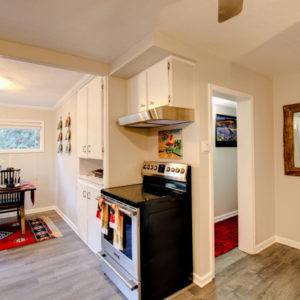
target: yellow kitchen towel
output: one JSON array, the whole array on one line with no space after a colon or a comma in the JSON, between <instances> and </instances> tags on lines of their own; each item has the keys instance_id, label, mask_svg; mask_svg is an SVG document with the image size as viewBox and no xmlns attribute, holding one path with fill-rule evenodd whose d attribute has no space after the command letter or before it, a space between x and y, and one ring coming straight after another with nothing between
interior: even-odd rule
<instances>
[{"instance_id":1,"label":"yellow kitchen towel","mask_svg":"<svg viewBox=\"0 0 300 300\"><path fill-rule=\"evenodd\" d=\"M106 235L108 234L109 208L104 199L100 197L98 199L97 215L96 213L97 218L99 218L101 222L101 232Z\"/></svg>"},{"instance_id":2,"label":"yellow kitchen towel","mask_svg":"<svg viewBox=\"0 0 300 300\"><path fill-rule=\"evenodd\" d=\"M123 249L123 213L121 212L120 211L118 206L117 205L114 207L115 213L115 227L113 237L113 246L117 249L122 251Z\"/></svg>"}]
</instances>

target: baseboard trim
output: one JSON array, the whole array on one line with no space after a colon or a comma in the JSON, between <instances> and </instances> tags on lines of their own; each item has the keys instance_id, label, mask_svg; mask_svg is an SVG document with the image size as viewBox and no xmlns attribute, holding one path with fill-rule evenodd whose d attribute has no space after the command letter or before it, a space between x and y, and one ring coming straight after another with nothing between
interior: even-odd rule
<instances>
[{"instance_id":1,"label":"baseboard trim","mask_svg":"<svg viewBox=\"0 0 300 300\"><path fill-rule=\"evenodd\" d=\"M264 250L275 243L276 241L276 240L275 236L273 236L269 238L257 245L256 244L255 250L255 254L256 254Z\"/></svg>"},{"instance_id":2,"label":"baseboard trim","mask_svg":"<svg viewBox=\"0 0 300 300\"><path fill-rule=\"evenodd\" d=\"M300 242L295 241L293 240L278 236L275 236L275 241L278 243L288 246L298 249L300 249Z\"/></svg>"},{"instance_id":3,"label":"baseboard trim","mask_svg":"<svg viewBox=\"0 0 300 300\"><path fill-rule=\"evenodd\" d=\"M203 287L209 283L214 279L214 277L212 273L213 272L210 272L203 276L200 276L194 273L193 276L193 281L194 283L202 288Z\"/></svg>"},{"instance_id":4,"label":"baseboard trim","mask_svg":"<svg viewBox=\"0 0 300 300\"><path fill-rule=\"evenodd\" d=\"M234 210L236 211L233 211L217 216L214 218L214 222L216 223L224 220L234 216L238 215L238 210Z\"/></svg>"},{"instance_id":5,"label":"baseboard trim","mask_svg":"<svg viewBox=\"0 0 300 300\"><path fill-rule=\"evenodd\" d=\"M25 213L26 215L38 213L52 210L56 210L56 206L46 206L48 207L34 208L25 210ZM0 214L0 219L10 217L14 217L16 216L16 212L9 212L11 213Z\"/></svg>"},{"instance_id":6,"label":"baseboard trim","mask_svg":"<svg viewBox=\"0 0 300 300\"><path fill-rule=\"evenodd\" d=\"M300 242L295 241L293 240L278 236L275 236L271 237L259 244L255 247L255 254L256 254L262 251L275 243L277 243L291 247L298 249L300 249Z\"/></svg>"},{"instance_id":7,"label":"baseboard trim","mask_svg":"<svg viewBox=\"0 0 300 300\"><path fill-rule=\"evenodd\" d=\"M69 226L79 237L79 235L77 226L64 214L56 205L55 210L60 216Z\"/></svg>"}]
</instances>

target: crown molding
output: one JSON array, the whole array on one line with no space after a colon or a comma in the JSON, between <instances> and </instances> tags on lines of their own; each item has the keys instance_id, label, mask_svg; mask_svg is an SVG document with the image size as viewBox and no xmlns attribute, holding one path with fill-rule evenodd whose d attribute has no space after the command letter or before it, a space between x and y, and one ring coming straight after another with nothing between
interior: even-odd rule
<instances>
[{"instance_id":1,"label":"crown molding","mask_svg":"<svg viewBox=\"0 0 300 300\"><path fill-rule=\"evenodd\" d=\"M95 75L88 74L84 74L81 79L65 93L63 97L61 97L59 101L52 107L52 110L57 110L65 104L71 96L72 96L82 87L95 77Z\"/></svg>"},{"instance_id":2,"label":"crown molding","mask_svg":"<svg viewBox=\"0 0 300 300\"><path fill-rule=\"evenodd\" d=\"M0 107L17 108L29 109L34 110L39 110L54 111L54 108L52 107L41 106L27 105L12 104L0 103Z\"/></svg>"}]
</instances>

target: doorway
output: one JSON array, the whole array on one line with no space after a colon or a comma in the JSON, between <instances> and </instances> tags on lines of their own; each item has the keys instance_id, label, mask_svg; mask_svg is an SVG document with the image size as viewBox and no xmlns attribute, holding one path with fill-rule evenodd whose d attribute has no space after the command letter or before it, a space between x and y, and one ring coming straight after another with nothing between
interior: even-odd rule
<instances>
[{"instance_id":1,"label":"doorway","mask_svg":"<svg viewBox=\"0 0 300 300\"><path fill-rule=\"evenodd\" d=\"M210 253L211 257L211 266L212 274L215 275L215 187L217 175L214 173L218 171L214 168L214 156L213 145L216 143L215 138L215 120L213 116L214 108L214 99L218 98L224 101L230 101L236 108L237 135L236 162L236 167L237 209L230 211L234 214L238 212L238 248L242 251L251 254L255 253L255 204L254 181L254 144L253 127L254 123L253 116L253 97L250 95L215 85L209 84L209 133L211 149L209 153L209 168L210 184L209 188L210 222L211 249ZM222 170L223 173L227 171Z\"/></svg>"},{"instance_id":2,"label":"doorway","mask_svg":"<svg viewBox=\"0 0 300 300\"><path fill-rule=\"evenodd\" d=\"M236 117L237 115L237 102L222 98L213 95L212 100L212 121L213 125L212 136L213 134L211 151L213 152L214 182L214 211L215 233L215 257L220 256L230 251L238 246L238 207L237 184L237 123Z\"/></svg>"}]
</instances>

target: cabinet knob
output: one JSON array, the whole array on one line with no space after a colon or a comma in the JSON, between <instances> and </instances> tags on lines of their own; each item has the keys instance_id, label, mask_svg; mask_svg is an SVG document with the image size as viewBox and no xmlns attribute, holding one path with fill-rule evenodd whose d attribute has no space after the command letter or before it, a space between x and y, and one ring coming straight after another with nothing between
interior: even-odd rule
<instances>
[{"instance_id":1,"label":"cabinet knob","mask_svg":"<svg viewBox=\"0 0 300 300\"><path fill-rule=\"evenodd\" d=\"M91 145L88 145L87 148L87 152L91 152Z\"/></svg>"},{"instance_id":2,"label":"cabinet knob","mask_svg":"<svg viewBox=\"0 0 300 300\"><path fill-rule=\"evenodd\" d=\"M82 196L83 194L83 198L86 198L86 191L84 189Z\"/></svg>"},{"instance_id":3,"label":"cabinet knob","mask_svg":"<svg viewBox=\"0 0 300 300\"><path fill-rule=\"evenodd\" d=\"M92 193L88 192L87 193L87 199L90 199L90 194Z\"/></svg>"},{"instance_id":4,"label":"cabinet knob","mask_svg":"<svg viewBox=\"0 0 300 300\"><path fill-rule=\"evenodd\" d=\"M83 146L83 151L85 154L86 150L86 146Z\"/></svg>"},{"instance_id":5,"label":"cabinet knob","mask_svg":"<svg viewBox=\"0 0 300 300\"><path fill-rule=\"evenodd\" d=\"M154 105L156 103L154 101L150 101L150 105Z\"/></svg>"}]
</instances>

